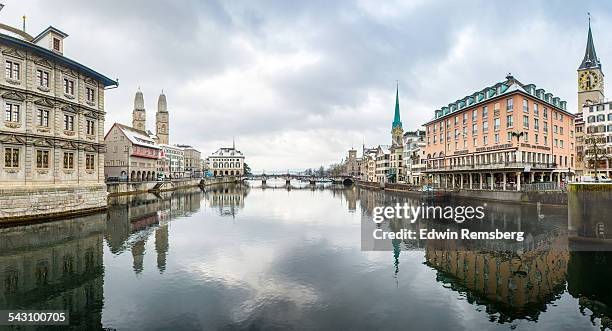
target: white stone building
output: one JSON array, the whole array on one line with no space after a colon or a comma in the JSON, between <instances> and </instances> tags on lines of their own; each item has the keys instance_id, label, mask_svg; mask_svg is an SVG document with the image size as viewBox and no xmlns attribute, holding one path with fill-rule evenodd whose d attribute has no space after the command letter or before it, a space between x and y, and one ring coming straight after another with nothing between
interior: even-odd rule
<instances>
[{"instance_id":1,"label":"white stone building","mask_svg":"<svg viewBox=\"0 0 612 331\"><path fill-rule=\"evenodd\" d=\"M53 214L62 215L87 210L98 210L106 207L106 187L104 183L104 93L106 88L117 86L117 82L71 59L64 56L64 39L69 35L53 27L49 27L35 37L15 28L0 23L0 60L4 63L5 73L0 78L0 99L4 108L4 114L0 118L0 199L0 218L34 218Z\"/></svg>"},{"instance_id":2,"label":"white stone building","mask_svg":"<svg viewBox=\"0 0 612 331\"><path fill-rule=\"evenodd\" d=\"M423 180L425 174L421 172L426 169L425 156L425 130L417 130L415 131L407 131L403 136L404 149L403 150L404 156L405 182L409 184L420 185Z\"/></svg>"},{"instance_id":3,"label":"white stone building","mask_svg":"<svg viewBox=\"0 0 612 331\"><path fill-rule=\"evenodd\" d=\"M612 141L612 101L607 101L596 103L583 105L582 113L584 117L584 123L586 135L584 137L584 154L586 168L584 172L590 175L595 175L595 153L594 149L597 145L599 163L597 173L606 175L610 178L612 175ZM596 138L596 144L591 140Z\"/></svg>"},{"instance_id":4,"label":"white stone building","mask_svg":"<svg viewBox=\"0 0 612 331\"><path fill-rule=\"evenodd\" d=\"M219 148L218 150L208 157L209 169L213 176L244 176L244 167L245 157L242 152L238 150L234 146L230 148Z\"/></svg>"}]
</instances>

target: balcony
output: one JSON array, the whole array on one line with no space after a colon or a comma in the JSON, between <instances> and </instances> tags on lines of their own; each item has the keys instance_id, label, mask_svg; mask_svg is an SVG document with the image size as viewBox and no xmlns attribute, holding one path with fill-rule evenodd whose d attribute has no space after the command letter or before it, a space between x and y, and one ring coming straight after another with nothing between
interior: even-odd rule
<instances>
[{"instance_id":1,"label":"balcony","mask_svg":"<svg viewBox=\"0 0 612 331\"><path fill-rule=\"evenodd\" d=\"M498 162L494 163L470 164L459 165L433 166L427 166L425 172L437 172L460 171L494 170L504 170L513 169L520 170L528 168L531 170L552 170L558 167L556 163L528 162Z\"/></svg>"}]
</instances>

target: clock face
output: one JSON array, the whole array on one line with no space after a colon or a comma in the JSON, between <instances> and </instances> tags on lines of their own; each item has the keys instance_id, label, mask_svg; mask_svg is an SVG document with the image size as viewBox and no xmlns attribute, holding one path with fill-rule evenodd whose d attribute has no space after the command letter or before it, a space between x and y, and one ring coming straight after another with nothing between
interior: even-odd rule
<instances>
[{"instance_id":1,"label":"clock face","mask_svg":"<svg viewBox=\"0 0 612 331\"><path fill-rule=\"evenodd\" d=\"M599 85L600 80L599 77L597 73L589 70L582 72L579 75L578 83L579 87L580 90L587 91L591 90L595 88Z\"/></svg>"}]
</instances>

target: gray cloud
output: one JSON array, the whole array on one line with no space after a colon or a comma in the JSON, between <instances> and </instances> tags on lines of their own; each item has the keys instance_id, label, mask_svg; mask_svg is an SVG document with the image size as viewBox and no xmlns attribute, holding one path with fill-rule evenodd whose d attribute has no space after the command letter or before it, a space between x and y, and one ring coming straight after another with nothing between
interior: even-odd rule
<instances>
[{"instance_id":1,"label":"gray cloud","mask_svg":"<svg viewBox=\"0 0 612 331\"><path fill-rule=\"evenodd\" d=\"M434 110L476 90L499 81L510 71L522 82L532 82L567 100L569 109L576 109L575 71L583 55L586 36L586 11L592 12L595 43L603 63L612 58L612 49L603 38L611 26L608 19L612 4L606 2L520 1L502 3L489 1L356 1L110 1L93 3L73 0L58 3L45 1L21 2L9 1L1 14L2 22L19 26L22 13L28 14L28 32L35 33L52 24L71 35L66 42L66 55L111 77L120 77L120 87L106 94L107 128L114 122L130 123L134 91L139 85L145 94L149 126L152 130L158 93L164 88L171 113L171 142L193 144L208 155L221 145L230 145L233 135L254 169L277 169L312 167L337 161L351 145L388 143L396 80L400 80L400 98L404 127L412 130L430 118Z\"/></svg>"}]
</instances>

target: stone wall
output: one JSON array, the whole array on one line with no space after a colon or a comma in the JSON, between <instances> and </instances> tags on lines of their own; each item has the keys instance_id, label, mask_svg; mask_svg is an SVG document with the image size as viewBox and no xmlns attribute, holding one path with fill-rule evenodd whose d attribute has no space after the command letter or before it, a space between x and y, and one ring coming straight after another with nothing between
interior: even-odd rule
<instances>
[{"instance_id":1,"label":"stone wall","mask_svg":"<svg viewBox=\"0 0 612 331\"><path fill-rule=\"evenodd\" d=\"M41 187L6 187L0 188L0 223L7 223L29 221L39 219L50 219L83 214L106 209L107 203L107 198L106 185L102 184L93 184L76 187L49 186Z\"/></svg>"}]
</instances>

